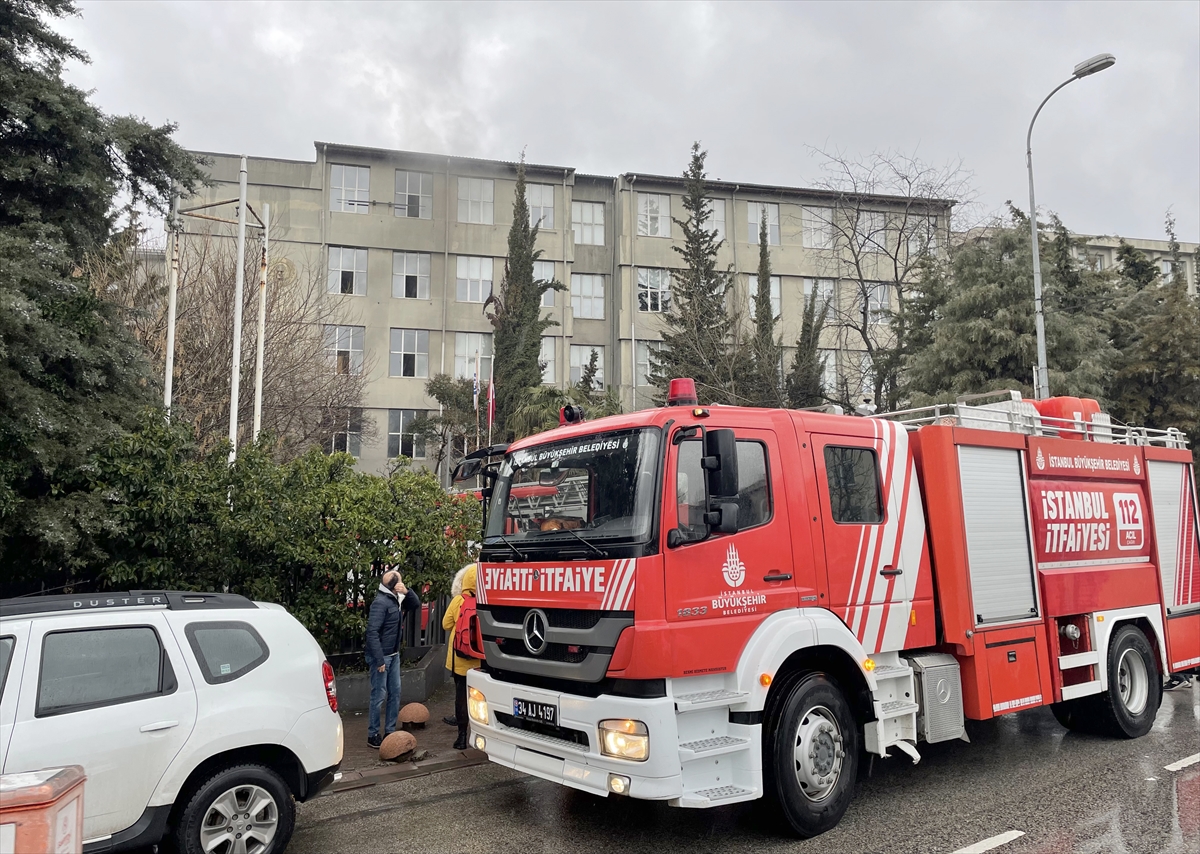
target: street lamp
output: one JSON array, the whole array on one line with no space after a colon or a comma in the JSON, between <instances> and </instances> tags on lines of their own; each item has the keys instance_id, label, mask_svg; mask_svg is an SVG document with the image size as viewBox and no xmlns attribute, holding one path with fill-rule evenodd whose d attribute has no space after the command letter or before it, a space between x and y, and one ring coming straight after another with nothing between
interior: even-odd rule
<instances>
[{"instance_id":1,"label":"street lamp","mask_svg":"<svg viewBox=\"0 0 1200 854\"><path fill-rule=\"evenodd\" d=\"M1115 64L1115 57L1108 53L1102 53L1075 65L1072 76L1049 93L1036 110L1030 123L1027 135L1027 150L1026 154L1029 182L1029 208L1034 278L1035 320L1037 343L1037 367L1035 377L1035 398L1040 400L1049 397L1049 389L1039 247L1031 147L1031 137L1034 124L1043 107L1055 93L1074 81L1106 69Z\"/></svg>"}]
</instances>

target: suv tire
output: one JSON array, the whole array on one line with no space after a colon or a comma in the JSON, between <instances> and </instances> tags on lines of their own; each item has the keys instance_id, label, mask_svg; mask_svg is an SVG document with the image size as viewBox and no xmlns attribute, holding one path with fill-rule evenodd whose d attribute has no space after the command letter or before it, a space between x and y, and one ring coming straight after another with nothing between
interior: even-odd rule
<instances>
[{"instance_id":1,"label":"suv tire","mask_svg":"<svg viewBox=\"0 0 1200 854\"><path fill-rule=\"evenodd\" d=\"M174 833L178 854L279 854L285 850L294 830L295 802L290 789L276 772L262 765L248 764L226 768L212 775L195 789L183 809Z\"/></svg>"}]
</instances>

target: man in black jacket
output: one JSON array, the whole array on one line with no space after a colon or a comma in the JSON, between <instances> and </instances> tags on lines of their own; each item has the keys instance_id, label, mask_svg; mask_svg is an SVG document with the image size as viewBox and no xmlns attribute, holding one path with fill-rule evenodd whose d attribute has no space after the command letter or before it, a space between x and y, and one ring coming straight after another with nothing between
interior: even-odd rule
<instances>
[{"instance_id":1,"label":"man in black jacket","mask_svg":"<svg viewBox=\"0 0 1200 854\"><path fill-rule=\"evenodd\" d=\"M371 682L368 743L372 747L378 747L386 736L395 730L400 704L401 685L399 652L401 643L402 611L414 611L420 608L421 602L416 592L406 587L399 572L393 569L384 573L377 594L370 607L366 637L366 658ZM387 707L383 733L380 732L380 706L386 694Z\"/></svg>"}]
</instances>

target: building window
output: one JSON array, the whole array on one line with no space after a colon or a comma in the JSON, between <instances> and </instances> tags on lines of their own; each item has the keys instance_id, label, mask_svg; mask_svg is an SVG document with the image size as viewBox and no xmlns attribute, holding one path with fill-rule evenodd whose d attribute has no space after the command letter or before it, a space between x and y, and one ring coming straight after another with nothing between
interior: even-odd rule
<instances>
[{"instance_id":1,"label":"building window","mask_svg":"<svg viewBox=\"0 0 1200 854\"><path fill-rule=\"evenodd\" d=\"M935 217L916 217L909 220L908 239L908 253L910 257L916 257L923 254L934 254L937 249L937 221Z\"/></svg>"},{"instance_id":2,"label":"building window","mask_svg":"<svg viewBox=\"0 0 1200 854\"><path fill-rule=\"evenodd\" d=\"M833 210L828 208L810 207L802 207L802 243L805 248L816 249L834 249Z\"/></svg>"},{"instance_id":3,"label":"building window","mask_svg":"<svg viewBox=\"0 0 1200 854\"><path fill-rule=\"evenodd\" d=\"M818 313L832 304L834 292L835 280L831 279L825 279L803 278L803 291L806 299L811 296L815 289L818 299L816 307Z\"/></svg>"},{"instance_id":4,"label":"building window","mask_svg":"<svg viewBox=\"0 0 1200 854\"><path fill-rule=\"evenodd\" d=\"M832 349L818 349L818 357L822 362L822 373L821 377L822 391L829 397L834 396L838 391L837 372L837 351Z\"/></svg>"},{"instance_id":5,"label":"building window","mask_svg":"<svg viewBox=\"0 0 1200 854\"><path fill-rule=\"evenodd\" d=\"M1100 254L1089 255L1092 268L1096 271L1101 272L1105 270L1105 256Z\"/></svg>"},{"instance_id":6,"label":"building window","mask_svg":"<svg viewBox=\"0 0 1200 854\"><path fill-rule=\"evenodd\" d=\"M533 271L533 277L535 282L543 281L548 282L554 281L555 275L554 262L538 260L534 262ZM540 306L544 308L550 308L554 307L555 303L554 297L556 292L553 290L548 290L542 293Z\"/></svg>"},{"instance_id":7,"label":"building window","mask_svg":"<svg viewBox=\"0 0 1200 854\"><path fill-rule=\"evenodd\" d=\"M401 217L431 219L433 176L429 174L396 170L395 177L395 215Z\"/></svg>"},{"instance_id":8,"label":"building window","mask_svg":"<svg viewBox=\"0 0 1200 854\"><path fill-rule=\"evenodd\" d=\"M457 256L457 302L483 303L491 293L493 285L493 259L484 257Z\"/></svg>"},{"instance_id":9,"label":"building window","mask_svg":"<svg viewBox=\"0 0 1200 854\"><path fill-rule=\"evenodd\" d=\"M458 177L458 222L464 223L493 224L494 194L494 181L490 179Z\"/></svg>"},{"instance_id":10,"label":"building window","mask_svg":"<svg viewBox=\"0 0 1200 854\"><path fill-rule=\"evenodd\" d=\"M425 411L401 409L389 409L388 414L388 459L404 456L413 459L425 459L425 438L413 433L412 429L415 422L427 416Z\"/></svg>"},{"instance_id":11,"label":"building window","mask_svg":"<svg viewBox=\"0 0 1200 854\"><path fill-rule=\"evenodd\" d=\"M1160 269L1162 277L1165 282L1170 282L1176 274L1177 269L1182 273L1186 268L1185 263L1182 262L1177 266L1173 260L1169 258L1162 258L1159 262Z\"/></svg>"},{"instance_id":12,"label":"building window","mask_svg":"<svg viewBox=\"0 0 1200 854\"><path fill-rule=\"evenodd\" d=\"M428 378L429 331L425 330L392 328L390 332L390 344L389 377Z\"/></svg>"},{"instance_id":13,"label":"building window","mask_svg":"<svg viewBox=\"0 0 1200 854\"><path fill-rule=\"evenodd\" d=\"M361 167L346 165L332 164L330 179L330 211L365 214L369 212L370 201L369 196L369 167Z\"/></svg>"},{"instance_id":14,"label":"building window","mask_svg":"<svg viewBox=\"0 0 1200 854\"><path fill-rule=\"evenodd\" d=\"M642 236L648 236L670 238L671 234L670 195L638 193L638 216L637 235Z\"/></svg>"},{"instance_id":15,"label":"building window","mask_svg":"<svg viewBox=\"0 0 1200 854\"><path fill-rule=\"evenodd\" d=\"M638 294L638 309L642 312L664 313L670 310L670 271L666 269L638 267L637 272Z\"/></svg>"},{"instance_id":16,"label":"building window","mask_svg":"<svg viewBox=\"0 0 1200 854\"><path fill-rule=\"evenodd\" d=\"M478 377L481 390L491 375L491 365L493 340L491 333L456 332L455 337L454 362L456 379L472 379L476 377L476 370L478 366Z\"/></svg>"},{"instance_id":17,"label":"building window","mask_svg":"<svg viewBox=\"0 0 1200 854\"><path fill-rule=\"evenodd\" d=\"M604 279L603 275L581 274L571 274L571 297L572 307L575 318L594 319L604 319L605 315L604 304Z\"/></svg>"},{"instance_id":18,"label":"building window","mask_svg":"<svg viewBox=\"0 0 1200 854\"><path fill-rule=\"evenodd\" d=\"M367 275L367 249L330 246L328 250L328 269L327 292L351 295L365 295Z\"/></svg>"},{"instance_id":19,"label":"building window","mask_svg":"<svg viewBox=\"0 0 1200 854\"><path fill-rule=\"evenodd\" d=\"M636 382L638 386L645 386L652 385L655 375L653 354L660 354L665 346L662 341L648 340L639 340L637 344L636 367Z\"/></svg>"},{"instance_id":20,"label":"building window","mask_svg":"<svg viewBox=\"0 0 1200 854\"><path fill-rule=\"evenodd\" d=\"M542 365L542 382L546 384L554 384L556 380L556 339L552 336L542 336L541 341L541 347L539 359Z\"/></svg>"},{"instance_id":21,"label":"building window","mask_svg":"<svg viewBox=\"0 0 1200 854\"><path fill-rule=\"evenodd\" d=\"M361 453L361 439L363 410L360 408L339 409L333 413L334 425L331 435L329 449L331 453L348 453L358 459Z\"/></svg>"},{"instance_id":22,"label":"building window","mask_svg":"<svg viewBox=\"0 0 1200 854\"><path fill-rule=\"evenodd\" d=\"M572 226L574 241L576 245L592 245L603 246L605 242L605 235L604 204L596 202L584 202L572 201Z\"/></svg>"},{"instance_id":23,"label":"building window","mask_svg":"<svg viewBox=\"0 0 1200 854\"><path fill-rule=\"evenodd\" d=\"M324 325L324 340L327 357L332 368L336 374L357 375L362 373L364 357L364 342L365 326Z\"/></svg>"},{"instance_id":24,"label":"building window","mask_svg":"<svg viewBox=\"0 0 1200 854\"><path fill-rule=\"evenodd\" d=\"M724 240L726 236L726 201L722 199L706 199L708 215L704 223L704 228L716 236L717 240Z\"/></svg>"},{"instance_id":25,"label":"building window","mask_svg":"<svg viewBox=\"0 0 1200 854\"><path fill-rule=\"evenodd\" d=\"M778 319L781 315L781 279L777 276L771 276L769 285L770 289L770 300L772 315ZM756 316L758 289L758 275L748 275L749 303L751 321Z\"/></svg>"},{"instance_id":26,"label":"building window","mask_svg":"<svg viewBox=\"0 0 1200 854\"><path fill-rule=\"evenodd\" d=\"M554 186L541 184L526 184L527 201L529 208L531 227L554 228Z\"/></svg>"},{"instance_id":27,"label":"building window","mask_svg":"<svg viewBox=\"0 0 1200 854\"><path fill-rule=\"evenodd\" d=\"M883 283L868 284L868 321L873 324L884 323L888 322L891 316L890 293L890 287Z\"/></svg>"},{"instance_id":28,"label":"building window","mask_svg":"<svg viewBox=\"0 0 1200 854\"><path fill-rule=\"evenodd\" d=\"M856 232L861 252L877 253L886 252L888 248L887 237L887 225L885 213L880 211L858 211Z\"/></svg>"},{"instance_id":29,"label":"building window","mask_svg":"<svg viewBox=\"0 0 1200 854\"><path fill-rule=\"evenodd\" d=\"M767 216L768 245L780 245L779 205L774 203L747 202L750 244L759 244L762 213L765 208Z\"/></svg>"},{"instance_id":30,"label":"building window","mask_svg":"<svg viewBox=\"0 0 1200 854\"><path fill-rule=\"evenodd\" d=\"M417 299L430 299L430 255L426 253L393 252L392 296L396 298Z\"/></svg>"},{"instance_id":31,"label":"building window","mask_svg":"<svg viewBox=\"0 0 1200 854\"><path fill-rule=\"evenodd\" d=\"M574 385L578 384L582 376L584 370L589 364L592 352L596 354L597 360L597 371L595 375L594 386L602 389L604 385L604 350L603 346L579 345L570 345L570 383Z\"/></svg>"}]
</instances>

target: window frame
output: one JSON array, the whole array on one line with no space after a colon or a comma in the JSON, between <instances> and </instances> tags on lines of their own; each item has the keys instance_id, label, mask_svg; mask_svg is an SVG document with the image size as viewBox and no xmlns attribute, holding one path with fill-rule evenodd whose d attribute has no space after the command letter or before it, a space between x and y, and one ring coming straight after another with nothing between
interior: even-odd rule
<instances>
[{"instance_id":1,"label":"window frame","mask_svg":"<svg viewBox=\"0 0 1200 854\"><path fill-rule=\"evenodd\" d=\"M568 383L571 387L577 385L582 377L582 373L590 359L590 351L596 351L598 355L597 376L596 381L600 389L606 390L608 386L605 374L605 345L577 344L570 344L567 355ZM588 353L588 358L583 360L578 367L580 374L580 378L573 378L572 373L577 367L571 364L571 357L576 351Z\"/></svg>"},{"instance_id":2,"label":"window frame","mask_svg":"<svg viewBox=\"0 0 1200 854\"><path fill-rule=\"evenodd\" d=\"M606 320L606 277L602 274L572 272L569 292L573 315L576 320ZM599 315L593 314L585 314L581 310L584 304L585 299L590 309L594 309L597 304L600 311ZM585 279L589 280L592 287L592 292L590 296L584 296L581 291ZM595 287L598 281L600 288L600 294L596 296ZM579 291L575 290L578 283Z\"/></svg>"},{"instance_id":3,"label":"window frame","mask_svg":"<svg viewBox=\"0 0 1200 854\"><path fill-rule=\"evenodd\" d=\"M403 169L395 169L394 182L395 199L393 204L394 216L407 219L432 219L433 174ZM418 215L414 217L408 212L411 207L409 200L414 195L417 199ZM418 176L418 193L407 192L411 185L412 176ZM405 174L406 192L401 193L399 185L399 178L400 174ZM422 192L425 178L429 180L429 195ZM405 201L402 205L399 200L403 196Z\"/></svg>"},{"instance_id":4,"label":"window frame","mask_svg":"<svg viewBox=\"0 0 1200 854\"><path fill-rule=\"evenodd\" d=\"M672 299L672 272L670 268L648 267L636 267L637 307L638 313L657 314L666 314L670 312ZM658 308L652 308L652 297L656 293L658 297ZM652 284L649 277L651 273L656 274L657 282ZM642 275L644 271L647 275L644 282ZM645 300L643 308L643 294L645 294Z\"/></svg>"},{"instance_id":5,"label":"window frame","mask_svg":"<svg viewBox=\"0 0 1200 854\"><path fill-rule=\"evenodd\" d=\"M335 416L338 420L329 435L330 443L328 453L348 453L356 459L361 459L361 446L362 426L365 407L342 407L335 410ZM344 451L336 449L336 437L343 434L346 438ZM345 416L344 422L340 419L343 412ZM358 430L351 429L357 424Z\"/></svg>"},{"instance_id":6,"label":"window frame","mask_svg":"<svg viewBox=\"0 0 1200 854\"><path fill-rule=\"evenodd\" d=\"M460 175L457 177L457 222L465 224L495 225L495 180L491 178L476 177ZM479 220L471 218L471 204L479 204ZM479 198L473 198L471 194L472 190L476 185L479 189ZM464 204L466 204L466 218L463 218ZM466 182L466 196L463 195L464 189L464 182ZM490 187L490 193L484 191L484 187ZM491 199L485 199L489 194Z\"/></svg>"},{"instance_id":7,"label":"window frame","mask_svg":"<svg viewBox=\"0 0 1200 854\"><path fill-rule=\"evenodd\" d=\"M550 335L542 335L539 354L539 363L544 363L541 385L555 385L557 381L557 337ZM550 351L549 358L546 358L546 349ZM547 379L547 372L551 373Z\"/></svg>"},{"instance_id":8,"label":"window frame","mask_svg":"<svg viewBox=\"0 0 1200 854\"><path fill-rule=\"evenodd\" d=\"M773 274L769 279L770 300L773 315L778 321L782 316L782 276ZM748 293L748 306L751 319L755 318L757 297L757 273L748 273L747 277Z\"/></svg>"},{"instance_id":9,"label":"window frame","mask_svg":"<svg viewBox=\"0 0 1200 854\"><path fill-rule=\"evenodd\" d=\"M555 262L552 260L547 260L539 259L534 262L534 279L535 283L539 281L551 282L555 281ZM540 308L555 308L555 303L554 295L556 291L552 289L548 289L542 293L540 301ZM538 276L539 265L548 265L550 269L550 277Z\"/></svg>"},{"instance_id":10,"label":"window frame","mask_svg":"<svg viewBox=\"0 0 1200 854\"><path fill-rule=\"evenodd\" d=\"M404 413L412 413L413 418L409 425L418 420L423 416L428 417L429 410L398 408L388 408L388 421L386 437L387 441L387 455L389 460L402 456L406 456L412 460L425 460L427 456L427 450L424 444L424 437L419 437L422 443L420 456L417 452L418 434L404 431ZM411 437L413 454L409 455L403 454L404 436ZM400 431L392 431L392 413L399 413ZM391 449L392 437L396 437L397 454L392 454Z\"/></svg>"},{"instance_id":11,"label":"window frame","mask_svg":"<svg viewBox=\"0 0 1200 854\"><path fill-rule=\"evenodd\" d=\"M323 334L328 336L328 330L333 329L332 345L326 343L325 350L330 361L331 369L334 375L361 376L365 368L365 326L349 324L328 324L323 324ZM350 329L350 348L344 351L348 354L347 372L338 371L338 355L340 351L338 345L339 338L343 329ZM363 347L355 351L353 346L356 329ZM355 369L354 356L355 352L359 354L357 369Z\"/></svg>"},{"instance_id":12,"label":"window frame","mask_svg":"<svg viewBox=\"0 0 1200 854\"><path fill-rule=\"evenodd\" d=\"M639 192L636 231L636 236L671 239L671 194L664 193ZM653 214L649 212L651 198L658 199L659 212ZM652 220L658 229L658 233L650 233L650 224ZM666 199L666 212L662 213L662 202ZM665 222L665 232L662 230Z\"/></svg>"},{"instance_id":13,"label":"window frame","mask_svg":"<svg viewBox=\"0 0 1200 854\"><path fill-rule=\"evenodd\" d=\"M572 200L572 222L573 240L576 245L583 245L602 246L606 245L605 203L587 200ZM585 208L592 212L592 220L588 222L583 221L583 212ZM585 234L589 234L594 238L598 233L600 241L582 239ZM597 223L595 213L599 210L599 220Z\"/></svg>"},{"instance_id":14,"label":"window frame","mask_svg":"<svg viewBox=\"0 0 1200 854\"><path fill-rule=\"evenodd\" d=\"M268 660L270 656L270 648L262 637L251 624L240 621L196 621L185 624L184 632L196 661L206 682L211 685L228 683L242 677L255 669ZM235 629L243 629L248 631L261 647L263 654L241 669L230 673L210 677L210 668L195 636L197 626L206 630Z\"/></svg>"},{"instance_id":15,"label":"window frame","mask_svg":"<svg viewBox=\"0 0 1200 854\"><path fill-rule=\"evenodd\" d=\"M393 378L422 379L428 379L429 368L428 364L429 352L429 330L412 327L389 327L389 354L388 377ZM404 355L413 355L414 374L410 375L403 374L403 359ZM404 332L414 332L414 350L410 353L404 349ZM398 374L392 373L392 357L397 355L401 357L400 365L402 373ZM419 373L419 358L422 354L426 357L426 368L424 374ZM400 332L400 349L394 349L394 336L395 332ZM426 350L422 353L419 349L421 337L421 333L425 333Z\"/></svg>"},{"instance_id":16,"label":"window frame","mask_svg":"<svg viewBox=\"0 0 1200 854\"><path fill-rule=\"evenodd\" d=\"M470 336L479 336L479 367L480 375L478 379L481 395L485 392L485 386L492 374L495 342L493 332L480 332L468 330L455 330L453 357L454 361L453 376L456 380L471 380L475 378L474 369L474 353L476 348L470 347ZM458 370L458 362L460 357L458 345L460 340L459 336L467 336L465 340L467 349L462 355L464 368L464 373L460 376ZM486 354L484 344L487 343Z\"/></svg>"},{"instance_id":17,"label":"window frame","mask_svg":"<svg viewBox=\"0 0 1200 854\"><path fill-rule=\"evenodd\" d=\"M431 299L431 253L415 251L399 250L393 250L392 269L392 299L427 300ZM416 280L416 296L410 297L405 293L397 293L397 280L400 279L400 290L405 291L407 287L407 279L409 275L415 275ZM407 265L409 257L415 257L417 265L417 274L411 274L407 273ZM398 274L396 270L397 260L403 258L404 273ZM420 271L423 259L427 271L423 276Z\"/></svg>"},{"instance_id":18,"label":"window frame","mask_svg":"<svg viewBox=\"0 0 1200 854\"><path fill-rule=\"evenodd\" d=\"M767 208L768 246L781 246L780 207L779 203L747 201L748 214L749 244L758 245L761 225L761 214L763 209Z\"/></svg>"},{"instance_id":19,"label":"window frame","mask_svg":"<svg viewBox=\"0 0 1200 854\"><path fill-rule=\"evenodd\" d=\"M666 344L658 339L640 339L636 343L638 351L644 347L647 358L644 362L640 356L640 352L635 353L635 382L638 388L648 387L652 386L653 354L662 352ZM645 374L639 378L639 371L642 364L646 366Z\"/></svg>"},{"instance_id":20,"label":"window frame","mask_svg":"<svg viewBox=\"0 0 1200 854\"><path fill-rule=\"evenodd\" d=\"M879 462L879 455L876 448L853 445L838 444L830 442L824 445L822 449L822 459L825 470L825 481L829 504L830 518L836 525L883 525L887 523L886 505ZM879 517L877 521L866 522L862 521L839 521L834 512L833 487L830 477L830 463L828 455L829 450L845 450L865 452L870 454L873 462L876 502Z\"/></svg>"},{"instance_id":21,"label":"window frame","mask_svg":"<svg viewBox=\"0 0 1200 854\"><path fill-rule=\"evenodd\" d=\"M495 291L495 258L491 256L484 256L460 254L456 256L456 277L455 302L465 304L483 304ZM480 277L476 279L471 278L469 269L471 261L479 261ZM471 299L471 292L472 282L478 283L479 289L479 299ZM467 277L458 275L462 261L467 261ZM487 279L483 277L483 262L489 265L490 275ZM487 292L484 294L484 283L487 283ZM465 298L460 298L460 293L465 293Z\"/></svg>"},{"instance_id":22,"label":"window frame","mask_svg":"<svg viewBox=\"0 0 1200 854\"><path fill-rule=\"evenodd\" d=\"M707 541L716 536L736 536L771 524L775 517L774 487L770 462L770 449L763 439L751 437L738 437L735 430L735 445L746 444L757 444L762 448L768 503L768 512L765 518L756 524L745 527L741 525L740 501L739 505L739 521L737 535L723 535L706 527L706 535L698 539L683 539L676 548ZM683 426L675 433L677 440L672 443L675 448L675 468L676 478L673 488L678 495L678 476L680 472L680 459L682 446L689 442L696 442L700 444L700 458L704 458L704 433L679 439L679 434L696 428ZM701 466L701 481L704 485L705 496L709 499L706 473ZM739 473L738 496L742 493L740 456L739 452ZM675 530L679 530L683 533L676 518Z\"/></svg>"},{"instance_id":23,"label":"window frame","mask_svg":"<svg viewBox=\"0 0 1200 854\"><path fill-rule=\"evenodd\" d=\"M836 249L836 233L834 227L834 208L817 205L801 205L801 226L802 248L820 251L830 251ZM817 245L811 238L814 233L824 234L827 238L823 245ZM814 225L818 220L821 225Z\"/></svg>"},{"instance_id":24,"label":"window frame","mask_svg":"<svg viewBox=\"0 0 1200 854\"><path fill-rule=\"evenodd\" d=\"M41 649L38 661L38 676L34 704L34 717L39 719L124 704L159 696L170 696L178 691L178 680L157 627L150 624L137 623L106 626L90 626L47 631L41 638ZM45 709L42 704L42 691L45 674L46 641L53 635L126 630L130 629L147 629L152 632L159 649L158 687L155 691L113 699Z\"/></svg>"},{"instance_id":25,"label":"window frame","mask_svg":"<svg viewBox=\"0 0 1200 854\"><path fill-rule=\"evenodd\" d=\"M343 296L367 296L369 268L369 250L362 247L335 245L328 245L327 250L327 294ZM329 275L336 271L333 266L334 250L337 250L339 266L335 269L339 274L337 290L330 289ZM341 289L341 280L345 272L350 272L352 276L352 289L349 293ZM344 254L347 250L354 253L354 266L348 270L344 267ZM359 274L358 261L361 256L363 263L361 278L362 290L358 289Z\"/></svg>"},{"instance_id":26,"label":"window frame","mask_svg":"<svg viewBox=\"0 0 1200 854\"><path fill-rule=\"evenodd\" d=\"M535 227L552 230L555 228L555 185L530 182L526 184L526 200L529 211L530 223L531 228ZM534 205L531 200L529 190L536 187L538 191L538 204ZM550 205L544 204L544 193L548 190L550 194ZM539 217L535 220L534 213L535 206L539 213Z\"/></svg>"},{"instance_id":27,"label":"window frame","mask_svg":"<svg viewBox=\"0 0 1200 854\"><path fill-rule=\"evenodd\" d=\"M370 175L371 167L353 164L337 163L329 163L329 190L330 194L329 203L329 212L348 213L357 215L370 213L371 202L370 195ZM346 185L344 170L341 184L335 187L333 179L333 168L364 170L367 174L366 188L358 186L357 179L358 172L356 171L356 182L354 190L356 197L354 201L348 202L345 196ZM340 207L334 207L334 193L335 189L340 193L338 200ZM360 192L366 192L366 197L365 201L358 200L356 195Z\"/></svg>"}]
</instances>

